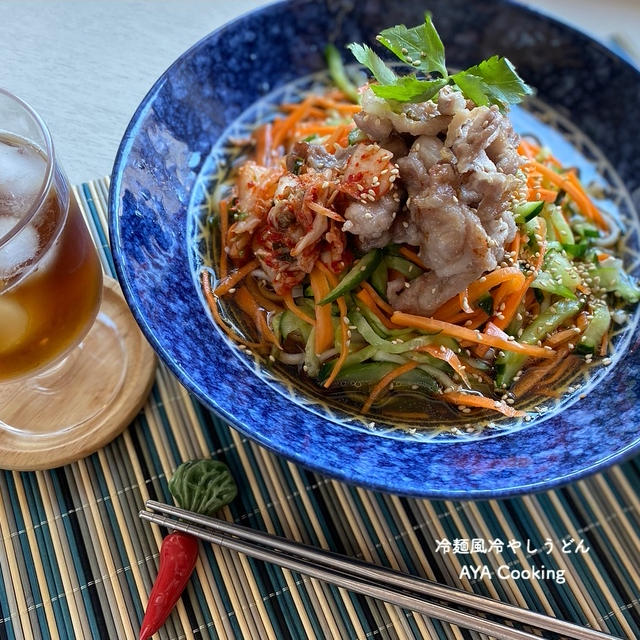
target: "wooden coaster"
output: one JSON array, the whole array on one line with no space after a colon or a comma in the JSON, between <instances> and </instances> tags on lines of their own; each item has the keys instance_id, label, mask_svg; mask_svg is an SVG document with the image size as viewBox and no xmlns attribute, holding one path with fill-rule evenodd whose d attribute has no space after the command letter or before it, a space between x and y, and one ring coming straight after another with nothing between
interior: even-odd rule
<instances>
[{"instance_id":1,"label":"wooden coaster","mask_svg":"<svg viewBox=\"0 0 640 640\"><path fill-rule=\"evenodd\" d=\"M0 384L0 421L12 410L15 415L26 416L26 424L35 425L32 433L0 427L0 468L27 471L54 468L83 458L109 443L125 429L144 405L154 380L156 365L156 355L143 336L130 311L115 280L105 277L103 298L98 321L107 326L116 341L91 340L92 331L87 337L89 347L73 361L73 367L69 367L70 386L64 388L65 403L58 406L56 416L40 395L36 404L29 395L30 380L23 381L21 387L14 383L9 385ZM54 434L47 433L47 427L56 418L60 424L67 424L64 420L84 411L95 415L77 426ZM112 386L113 393L97 401L103 405L93 403L95 398L105 391L105 380L117 381ZM105 370L112 365L113 371Z\"/></svg>"}]
</instances>

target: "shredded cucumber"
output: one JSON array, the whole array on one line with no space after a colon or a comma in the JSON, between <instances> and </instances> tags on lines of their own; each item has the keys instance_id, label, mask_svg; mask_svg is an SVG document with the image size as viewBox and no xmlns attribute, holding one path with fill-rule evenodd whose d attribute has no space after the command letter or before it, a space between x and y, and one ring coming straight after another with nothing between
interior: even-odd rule
<instances>
[{"instance_id":1,"label":"shredded cucumber","mask_svg":"<svg viewBox=\"0 0 640 640\"><path fill-rule=\"evenodd\" d=\"M535 344L554 331L565 322L577 314L583 306L578 300L560 300L549 307L546 311L542 313L527 326L518 340L525 344ZM526 360L528 356L511 352L504 352L496 360L496 384L498 388L507 387L511 382Z\"/></svg>"}]
</instances>

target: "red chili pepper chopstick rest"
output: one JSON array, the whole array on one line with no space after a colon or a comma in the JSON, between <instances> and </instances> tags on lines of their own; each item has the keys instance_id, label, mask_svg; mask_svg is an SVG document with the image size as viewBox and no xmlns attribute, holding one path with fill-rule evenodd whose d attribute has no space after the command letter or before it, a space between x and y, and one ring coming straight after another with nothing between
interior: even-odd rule
<instances>
[{"instance_id":1,"label":"red chili pepper chopstick rest","mask_svg":"<svg viewBox=\"0 0 640 640\"><path fill-rule=\"evenodd\" d=\"M162 626L179 598L187 583L195 566L198 555L198 541L193 536L179 532L173 532L164 538L161 547L158 574L150 595L139 635L139 640L147 640Z\"/></svg>"}]
</instances>

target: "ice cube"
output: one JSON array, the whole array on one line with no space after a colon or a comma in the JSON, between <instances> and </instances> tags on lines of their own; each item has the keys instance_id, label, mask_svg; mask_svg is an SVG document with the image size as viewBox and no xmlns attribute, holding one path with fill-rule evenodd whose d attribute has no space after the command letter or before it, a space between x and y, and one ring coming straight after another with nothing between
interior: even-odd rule
<instances>
[{"instance_id":1,"label":"ice cube","mask_svg":"<svg viewBox=\"0 0 640 640\"><path fill-rule=\"evenodd\" d=\"M17 302L10 298L0 296L0 354L7 352L16 347L25 335L28 329L29 321L29 317L27 311Z\"/></svg>"},{"instance_id":2,"label":"ice cube","mask_svg":"<svg viewBox=\"0 0 640 640\"><path fill-rule=\"evenodd\" d=\"M0 247L0 280L8 280L18 272L22 267L35 260L39 249L39 236L37 231L32 224L28 224L15 235ZM18 220L11 216L0 216L0 238L10 231L16 224Z\"/></svg>"},{"instance_id":3,"label":"ice cube","mask_svg":"<svg viewBox=\"0 0 640 640\"><path fill-rule=\"evenodd\" d=\"M46 169L45 159L36 150L25 145L12 145L0 140L0 214L10 214L17 215L24 214L32 205L43 182Z\"/></svg>"}]
</instances>

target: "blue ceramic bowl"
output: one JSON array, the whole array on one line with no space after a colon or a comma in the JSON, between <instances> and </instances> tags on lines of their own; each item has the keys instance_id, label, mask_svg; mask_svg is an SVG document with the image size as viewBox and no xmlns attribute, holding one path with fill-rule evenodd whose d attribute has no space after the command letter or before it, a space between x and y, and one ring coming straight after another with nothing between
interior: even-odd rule
<instances>
[{"instance_id":1,"label":"blue ceramic bowl","mask_svg":"<svg viewBox=\"0 0 640 640\"><path fill-rule=\"evenodd\" d=\"M380 0L356 3L333 0L296 0L269 6L238 19L203 39L179 58L155 84L134 115L121 144L114 167L110 195L110 235L118 274L133 314L161 358L189 390L241 432L270 449L308 467L349 482L400 494L444 498L487 498L536 491L579 478L629 456L640 445L637 313L618 328L612 365L583 372L575 383L580 389L549 402L529 422L504 420L478 434L452 414L452 423L462 430L442 433L396 431L381 423L369 428L366 421L325 403L317 393L297 387L294 380L262 370L250 357L233 348L212 321L198 285L198 272L209 260L206 193L214 187L226 159L225 139L231 134L241 134L282 98L293 99L324 73L323 48L330 41L342 49L350 41L372 42L379 30L393 24L419 24L426 4ZM636 209L640 201L640 157L630 117L640 101L640 73L600 44L554 20L503 1L433 0L428 5L446 47L448 66L463 68L497 53L507 56L538 93L526 108L513 111L516 128L540 135L564 162L581 166L585 176L604 185L625 228L627 265L637 266L638 224Z\"/></svg>"}]
</instances>

